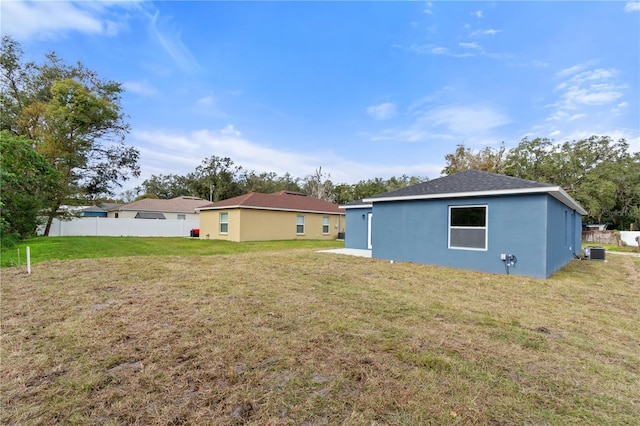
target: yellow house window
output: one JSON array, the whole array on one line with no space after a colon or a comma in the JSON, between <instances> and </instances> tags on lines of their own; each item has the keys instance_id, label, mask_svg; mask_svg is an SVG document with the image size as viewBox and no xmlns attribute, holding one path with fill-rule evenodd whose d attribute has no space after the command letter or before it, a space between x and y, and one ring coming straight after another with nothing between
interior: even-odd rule
<instances>
[{"instance_id":1,"label":"yellow house window","mask_svg":"<svg viewBox=\"0 0 640 426\"><path fill-rule=\"evenodd\" d=\"M323 234L329 234L330 232L330 219L328 216L324 216L323 219L322 226L322 230Z\"/></svg>"},{"instance_id":2,"label":"yellow house window","mask_svg":"<svg viewBox=\"0 0 640 426\"><path fill-rule=\"evenodd\" d=\"M297 216L296 229L296 233L299 234L304 234L304 217L303 215L299 215Z\"/></svg>"},{"instance_id":3,"label":"yellow house window","mask_svg":"<svg viewBox=\"0 0 640 426\"><path fill-rule=\"evenodd\" d=\"M219 217L220 229L220 233L224 234L228 233L228 214L229 213L225 212L224 213L220 213Z\"/></svg>"}]
</instances>

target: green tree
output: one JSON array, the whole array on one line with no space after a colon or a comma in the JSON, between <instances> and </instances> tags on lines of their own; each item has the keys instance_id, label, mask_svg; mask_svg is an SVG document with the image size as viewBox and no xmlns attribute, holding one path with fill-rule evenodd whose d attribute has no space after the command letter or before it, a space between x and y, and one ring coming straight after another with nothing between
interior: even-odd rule
<instances>
[{"instance_id":1,"label":"green tree","mask_svg":"<svg viewBox=\"0 0 640 426\"><path fill-rule=\"evenodd\" d=\"M5 36L2 40L2 51L0 55L2 93L0 100L4 114L0 124L3 130L8 130L17 135L22 135L35 141L36 150L42 154L59 174L63 183L52 196L48 208L47 235L53 218L58 217L60 206L64 204L78 204L88 200L93 200L102 195L113 195L114 189L131 176L139 176L138 149L124 145L124 139L130 128L120 107L120 96L123 90L119 83L100 79L97 74L80 64L68 66L53 53L47 54L43 64L23 63L21 47L12 39Z\"/></svg>"},{"instance_id":2,"label":"green tree","mask_svg":"<svg viewBox=\"0 0 640 426\"><path fill-rule=\"evenodd\" d=\"M521 141L518 146L512 149L507 153L504 174L524 179L553 183L557 185L562 174L560 170L562 166L562 162L558 153L558 147L553 144L553 141L547 138L534 138L532 141L525 137Z\"/></svg>"},{"instance_id":3,"label":"green tree","mask_svg":"<svg viewBox=\"0 0 640 426\"><path fill-rule=\"evenodd\" d=\"M44 156L36 152L32 146L34 142L13 134L5 130L0 132L0 215L1 219L0 230L0 238L3 245L10 245L16 241L32 236L41 221L42 210L50 204L50 194L57 192L60 181L59 175L51 166Z\"/></svg>"},{"instance_id":4,"label":"green tree","mask_svg":"<svg viewBox=\"0 0 640 426\"><path fill-rule=\"evenodd\" d=\"M194 195L190 192L188 179L184 176L173 174L161 175L153 175L142 183L141 187L137 188L138 193L151 194L155 195L160 199L170 199L181 196Z\"/></svg>"},{"instance_id":5,"label":"green tree","mask_svg":"<svg viewBox=\"0 0 640 426\"><path fill-rule=\"evenodd\" d=\"M304 178L302 188L304 193L310 196L334 203L336 198L334 191L334 186L330 178L330 174L322 172L322 167L318 167L311 176L310 174Z\"/></svg>"},{"instance_id":6,"label":"green tree","mask_svg":"<svg viewBox=\"0 0 640 426\"><path fill-rule=\"evenodd\" d=\"M470 169L483 171L500 174L504 172L506 156L506 150L503 142L499 148L486 147L476 152L472 149L462 144L457 145L455 152L445 155L446 167L442 170L442 174L449 175Z\"/></svg>"},{"instance_id":7,"label":"green tree","mask_svg":"<svg viewBox=\"0 0 640 426\"><path fill-rule=\"evenodd\" d=\"M507 152L504 173L511 176L554 184L562 187L590 213L585 220L596 222L611 222L619 229L627 229L631 223L640 223L640 154L629 154L629 144L623 139L615 141L607 136L592 136L584 139L556 144L547 138L523 139L518 146Z\"/></svg>"},{"instance_id":8,"label":"green tree","mask_svg":"<svg viewBox=\"0 0 640 426\"><path fill-rule=\"evenodd\" d=\"M283 176L279 176L273 172L265 172L258 174L254 171L243 171L238 178L238 183L242 193L260 192L261 193L273 193L284 190L298 192L302 192L302 189L299 184L300 179L293 179L289 173L287 173Z\"/></svg>"},{"instance_id":9,"label":"green tree","mask_svg":"<svg viewBox=\"0 0 640 426\"><path fill-rule=\"evenodd\" d=\"M237 180L237 176L241 169L239 166L234 166L234 162L228 157L218 157L214 155L209 158L204 159L200 165L191 173L186 176L191 193L196 196L216 202L220 200L229 198L243 194Z\"/></svg>"}]
</instances>

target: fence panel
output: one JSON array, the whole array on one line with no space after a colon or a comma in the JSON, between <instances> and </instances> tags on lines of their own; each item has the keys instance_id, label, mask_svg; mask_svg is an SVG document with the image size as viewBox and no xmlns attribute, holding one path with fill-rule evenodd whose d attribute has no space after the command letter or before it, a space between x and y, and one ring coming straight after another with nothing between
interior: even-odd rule
<instances>
[{"instance_id":1,"label":"fence panel","mask_svg":"<svg viewBox=\"0 0 640 426\"><path fill-rule=\"evenodd\" d=\"M623 243L628 246L639 246L636 237L640 237L640 231L607 231L591 230L591 231L582 231L582 242L587 243L609 244L620 245Z\"/></svg>"},{"instance_id":2,"label":"fence panel","mask_svg":"<svg viewBox=\"0 0 640 426\"><path fill-rule=\"evenodd\" d=\"M73 219L67 222L54 219L51 227L49 236L135 236L145 237L147 236L160 237L164 237L189 236L191 229L199 228L199 220L173 220L102 218L93 217ZM43 235L44 228L42 225L38 230L38 235Z\"/></svg>"}]
</instances>

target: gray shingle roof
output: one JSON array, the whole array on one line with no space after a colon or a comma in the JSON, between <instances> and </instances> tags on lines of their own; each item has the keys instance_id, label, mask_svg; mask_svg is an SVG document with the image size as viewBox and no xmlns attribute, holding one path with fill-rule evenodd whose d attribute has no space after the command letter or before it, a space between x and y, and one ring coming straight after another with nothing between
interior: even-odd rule
<instances>
[{"instance_id":1,"label":"gray shingle roof","mask_svg":"<svg viewBox=\"0 0 640 426\"><path fill-rule=\"evenodd\" d=\"M474 170L467 170L456 174L443 177L370 197L368 199L395 197L404 197L430 195L493 191L515 190L520 189L554 187L553 185L497 174Z\"/></svg>"},{"instance_id":2,"label":"gray shingle roof","mask_svg":"<svg viewBox=\"0 0 640 426\"><path fill-rule=\"evenodd\" d=\"M138 212L135 217L135 219L166 219L166 218L163 213L159 212Z\"/></svg>"},{"instance_id":3,"label":"gray shingle roof","mask_svg":"<svg viewBox=\"0 0 640 426\"><path fill-rule=\"evenodd\" d=\"M209 201L196 197L184 196L180 196L172 199L153 199L149 198L140 200L124 205L119 205L108 210L111 211L144 211L148 212L152 211L161 212L195 213L195 209L211 203Z\"/></svg>"},{"instance_id":4,"label":"gray shingle roof","mask_svg":"<svg viewBox=\"0 0 640 426\"><path fill-rule=\"evenodd\" d=\"M540 193L547 193L569 207L575 210L582 215L586 215L587 211L559 186L527 180L491 173L473 170L468 170L456 174L444 177L366 198L361 201L372 203L403 200L432 199L483 196L508 195Z\"/></svg>"}]
</instances>

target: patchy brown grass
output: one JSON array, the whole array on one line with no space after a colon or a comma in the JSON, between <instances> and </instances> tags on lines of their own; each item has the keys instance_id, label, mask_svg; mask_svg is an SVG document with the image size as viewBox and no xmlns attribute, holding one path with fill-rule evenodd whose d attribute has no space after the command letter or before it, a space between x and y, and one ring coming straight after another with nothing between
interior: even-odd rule
<instances>
[{"instance_id":1,"label":"patchy brown grass","mask_svg":"<svg viewBox=\"0 0 640 426\"><path fill-rule=\"evenodd\" d=\"M307 249L210 257L138 257L45 262L34 266L31 277L16 268L2 269L2 358L0 376L1 424L155 424L268 425L581 424L637 424L640 418L640 268L633 258L611 256L607 263L576 261L548 280L476 273L442 268L326 254Z\"/></svg>"}]
</instances>

